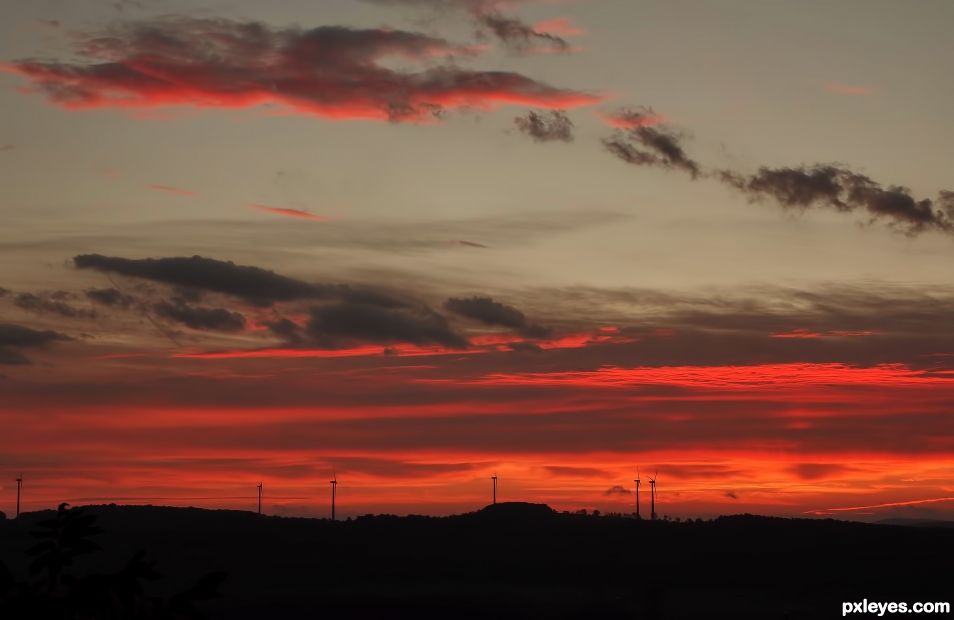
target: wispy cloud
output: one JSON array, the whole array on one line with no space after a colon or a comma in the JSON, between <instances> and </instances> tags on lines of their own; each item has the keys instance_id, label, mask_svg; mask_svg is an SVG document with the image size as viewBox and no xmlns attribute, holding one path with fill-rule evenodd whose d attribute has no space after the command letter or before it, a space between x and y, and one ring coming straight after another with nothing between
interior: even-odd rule
<instances>
[{"instance_id":1,"label":"wispy cloud","mask_svg":"<svg viewBox=\"0 0 954 620\"><path fill-rule=\"evenodd\" d=\"M536 23L533 27L534 31L553 34L562 37L575 37L587 34L586 30L574 23L572 19L568 17L556 17Z\"/></svg>"},{"instance_id":2,"label":"wispy cloud","mask_svg":"<svg viewBox=\"0 0 954 620\"><path fill-rule=\"evenodd\" d=\"M954 497L941 497L935 498L890 502L861 506L830 508L818 510L808 511L807 514L811 514L820 515L843 512L861 511L909 506L913 506L927 504L954 502Z\"/></svg>"},{"instance_id":3,"label":"wispy cloud","mask_svg":"<svg viewBox=\"0 0 954 620\"><path fill-rule=\"evenodd\" d=\"M434 11L456 11L467 15L477 27L480 35L494 37L512 52L520 54L547 53L560 53L572 51L564 36L573 36L579 32L567 18L559 18L533 25L512 14L509 10L523 0L364 0L375 4L416 6L428 8Z\"/></svg>"}]
</instances>

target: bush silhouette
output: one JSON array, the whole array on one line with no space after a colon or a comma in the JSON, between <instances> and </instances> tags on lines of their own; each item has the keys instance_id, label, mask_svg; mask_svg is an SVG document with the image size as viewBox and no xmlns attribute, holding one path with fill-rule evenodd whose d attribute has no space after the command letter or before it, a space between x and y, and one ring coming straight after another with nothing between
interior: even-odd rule
<instances>
[{"instance_id":1,"label":"bush silhouette","mask_svg":"<svg viewBox=\"0 0 954 620\"><path fill-rule=\"evenodd\" d=\"M77 558L102 549L90 538L102 532L95 524L96 517L85 513L82 508L71 508L65 503L59 506L54 518L36 523L37 530L30 534L38 541L25 551L29 560L29 577L24 581L17 581L5 565L0 562L0 617L13 620L42 618L52 620L103 620L150 619L163 620L204 618L197 603L220 596L218 589L225 579L225 572L208 573L191 587L168 598L147 595L143 583L161 578L153 563L146 560L144 551L139 551L118 571L106 574L74 575L71 571Z\"/></svg>"}]
</instances>

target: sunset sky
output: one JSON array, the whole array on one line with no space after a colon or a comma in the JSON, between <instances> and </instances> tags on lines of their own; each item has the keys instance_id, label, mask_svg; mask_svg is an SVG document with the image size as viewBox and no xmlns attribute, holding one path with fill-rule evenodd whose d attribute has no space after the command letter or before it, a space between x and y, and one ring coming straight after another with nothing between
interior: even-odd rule
<instances>
[{"instance_id":1,"label":"sunset sky","mask_svg":"<svg viewBox=\"0 0 954 620\"><path fill-rule=\"evenodd\" d=\"M500 476L499 500L545 502L560 510L633 511L633 478L659 472L659 513L686 518L744 512L873 520L890 517L954 518L954 161L953 4L947 0L896 1L328 0L85 0L37 0L5 4L0 30L0 415L0 510L13 513L16 475L23 471L25 511L72 503L145 503L253 509L260 480L270 514L327 516L332 472L337 473L339 515L464 512L489 504L494 471Z\"/></svg>"}]
</instances>

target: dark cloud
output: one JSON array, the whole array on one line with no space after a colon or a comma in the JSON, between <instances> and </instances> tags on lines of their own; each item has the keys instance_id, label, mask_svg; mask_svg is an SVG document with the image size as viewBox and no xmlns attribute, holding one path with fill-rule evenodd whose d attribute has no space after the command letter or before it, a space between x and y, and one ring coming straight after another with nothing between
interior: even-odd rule
<instances>
[{"instance_id":1,"label":"dark cloud","mask_svg":"<svg viewBox=\"0 0 954 620\"><path fill-rule=\"evenodd\" d=\"M146 279L176 286L217 292L236 296L257 305L269 305L274 302L330 297L334 287L311 284L281 275L258 267L237 265L229 261L222 261L201 256L135 259L89 254L73 257L75 267Z\"/></svg>"},{"instance_id":2,"label":"dark cloud","mask_svg":"<svg viewBox=\"0 0 954 620\"><path fill-rule=\"evenodd\" d=\"M0 365L26 365L30 364L29 358L19 351L6 347L0 346Z\"/></svg>"},{"instance_id":3,"label":"dark cloud","mask_svg":"<svg viewBox=\"0 0 954 620\"><path fill-rule=\"evenodd\" d=\"M730 499L737 500L739 497L737 493L733 491L728 491L724 493L724 496Z\"/></svg>"},{"instance_id":4,"label":"dark cloud","mask_svg":"<svg viewBox=\"0 0 954 620\"><path fill-rule=\"evenodd\" d=\"M68 336L55 331L45 330L38 330L10 323L0 323L0 364L17 365L28 364L29 360L19 349L39 348L54 342L70 340Z\"/></svg>"},{"instance_id":5,"label":"dark cloud","mask_svg":"<svg viewBox=\"0 0 954 620\"><path fill-rule=\"evenodd\" d=\"M189 305L183 299L175 299L170 302L166 301L155 303L153 307L156 314L163 318L177 322L197 330L210 330L232 332L243 330L246 324L245 318L242 314L222 308L213 308Z\"/></svg>"},{"instance_id":6,"label":"dark cloud","mask_svg":"<svg viewBox=\"0 0 954 620\"><path fill-rule=\"evenodd\" d=\"M202 291L198 289L189 287L174 287L175 296L184 300L185 301L194 303L202 300L203 296Z\"/></svg>"},{"instance_id":7,"label":"dark cloud","mask_svg":"<svg viewBox=\"0 0 954 620\"><path fill-rule=\"evenodd\" d=\"M564 52L569 50L569 45L563 38L551 33L537 31L534 27L518 19L495 12L477 12L474 19L503 43L510 50L519 53L530 53L544 51Z\"/></svg>"},{"instance_id":8,"label":"dark cloud","mask_svg":"<svg viewBox=\"0 0 954 620\"><path fill-rule=\"evenodd\" d=\"M231 262L198 256L133 259L90 254L76 256L73 260L77 268L94 270L150 280L171 285L176 293L176 297L187 302L200 301L202 291L218 292L236 297L258 306L268 306L276 302L307 300L340 300L390 308L407 307L411 302L393 293L370 287L357 287L344 284L315 284L280 275L272 271L253 266L237 265Z\"/></svg>"},{"instance_id":9,"label":"dark cloud","mask_svg":"<svg viewBox=\"0 0 954 620\"><path fill-rule=\"evenodd\" d=\"M573 140L573 123L563 110L552 110L550 111L529 111L526 115L516 117L514 121L519 130L524 134L539 142L560 141L569 142Z\"/></svg>"},{"instance_id":10,"label":"dark cloud","mask_svg":"<svg viewBox=\"0 0 954 620\"><path fill-rule=\"evenodd\" d=\"M70 297L65 292L59 291L58 292L37 294L31 293L23 293L15 295L13 304L26 311L43 314L54 314L69 318L95 318L96 314L94 310L74 307L63 300Z\"/></svg>"},{"instance_id":11,"label":"dark cloud","mask_svg":"<svg viewBox=\"0 0 954 620\"><path fill-rule=\"evenodd\" d=\"M333 346L342 341L353 341L383 343L410 343L419 345L434 344L454 349L465 349L469 344L465 338L452 330L445 318L426 306L411 306L387 307L352 301L343 301L313 308L306 329L309 336L318 342Z\"/></svg>"},{"instance_id":12,"label":"dark cloud","mask_svg":"<svg viewBox=\"0 0 954 620\"><path fill-rule=\"evenodd\" d=\"M122 292L115 288L107 288L99 289L93 288L85 291L86 296L92 301L99 304L112 307L124 308L128 308L136 303L135 298Z\"/></svg>"},{"instance_id":13,"label":"dark cloud","mask_svg":"<svg viewBox=\"0 0 954 620\"><path fill-rule=\"evenodd\" d=\"M522 341L520 342L512 342L507 345L511 351L518 352L523 352L538 353L544 351L537 343L526 341Z\"/></svg>"},{"instance_id":14,"label":"dark cloud","mask_svg":"<svg viewBox=\"0 0 954 620\"><path fill-rule=\"evenodd\" d=\"M914 198L908 188L896 185L885 186L864 175L837 164L816 164L794 167L762 167L752 175L730 170L721 170L706 174L742 192L753 201L773 200L783 207L796 209L827 208L844 212L864 212L873 220L883 220L906 234L913 235L930 229L950 233L954 232L954 192L941 191L936 200ZM619 159L631 164L684 170L694 179L703 175L702 166L687 155L681 143L682 136L665 126L665 118L647 106L633 109L625 109L605 118L610 125L619 128L615 135L603 140L604 147Z\"/></svg>"},{"instance_id":15,"label":"dark cloud","mask_svg":"<svg viewBox=\"0 0 954 620\"><path fill-rule=\"evenodd\" d=\"M476 248L485 249L489 247L480 243L464 240L457 240L453 243L455 243L462 246Z\"/></svg>"},{"instance_id":16,"label":"dark cloud","mask_svg":"<svg viewBox=\"0 0 954 620\"><path fill-rule=\"evenodd\" d=\"M954 220L954 191L943 190L939 192L938 199L938 206L944 213L948 220Z\"/></svg>"},{"instance_id":17,"label":"dark cloud","mask_svg":"<svg viewBox=\"0 0 954 620\"><path fill-rule=\"evenodd\" d=\"M622 495L631 494L631 491L626 487L619 485L615 485L604 491L604 495Z\"/></svg>"},{"instance_id":18,"label":"dark cloud","mask_svg":"<svg viewBox=\"0 0 954 620\"><path fill-rule=\"evenodd\" d=\"M336 119L373 118L396 120L422 120L452 108L483 108L505 104L521 104L549 108L563 108L594 103L598 98L581 92L554 87L514 72L465 70L452 63L437 63L444 58L473 55L473 50L418 33L389 29L356 29L334 26L274 29L262 23L166 16L152 21L127 22L104 33L81 35L77 54L84 62L21 60L11 63L12 70L30 79L34 90L44 93L54 103L70 109L101 107L152 107L174 105L235 108L274 103L302 113ZM396 60L406 65L399 69L386 65Z\"/></svg>"},{"instance_id":19,"label":"dark cloud","mask_svg":"<svg viewBox=\"0 0 954 620\"><path fill-rule=\"evenodd\" d=\"M625 109L616 114L613 118L622 120L614 124L627 129L621 129L612 137L603 140L604 147L615 156L627 163L642 166L649 166L683 170L695 179L701 174L701 166L687 155L682 145L683 136L657 121L662 118L647 106L634 109Z\"/></svg>"},{"instance_id":20,"label":"dark cloud","mask_svg":"<svg viewBox=\"0 0 954 620\"><path fill-rule=\"evenodd\" d=\"M37 330L13 324L5 323L0 323L0 346L27 347L39 347L57 341L71 340L68 336L54 331L46 330Z\"/></svg>"},{"instance_id":21,"label":"dark cloud","mask_svg":"<svg viewBox=\"0 0 954 620\"><path fill-rule=\"evenodd\" d=\"M290 344L301 344L304 339L302 327L296 323L286 318L281 318L274 321L267 321L263 323L269 330L273 334L281 338Z\"/></svg>"},{"instance_id":22,"label":"dark cloud","mask_svg":"<svg viewBox=\"0 0 954 620\"><path fill-rule=\"evenodd\" d=\"M852 471L851 467L838 464L810 463L802 463L794 466L789 470L800 479L807 480L817 480L829 477L836 474Z\"/></svg>"},{"instance_id":23,"label":"dark cloud","mask_svg":"<svg viewBox=\"0 0 954 620\"><path fill-rule=\"evenodd\" d=\"M649 289L604 289L593 287L572 287L534 291L536 305L545 306L564 331L581 329L578 317L586 317L587 324L616 325L620 331L602 343L596 338L580 349L546 349L544 356L512 355L514 364L556 366L570 370L596 369L604 365L628 366L702 366L789 363L841 363L860 366L899 363L915 368L954 367L954 287L936 287L929 291L911 287L868 284L863 286L831 285L802 290L762 285L740 290L714 290L711 294L697 295Z\"/></svg>"},{"instance_id":24,"label":"dark cloud","mask_svg":"<svg viewBox=\"0 0 954 620\"><path fill-rule=\"evenodd\" d=\"M524 314L515 308L502 304L488 297L474 297L468 298L449 298L443 306L449 311L470 318L478 320L489 325L497 325L515 328L523 327L526 323L526 318Z\"/></svg>"},{"instance_id":25,"label":"dark cloud","mask_svg":"<svg viewBox=\"0 0 954 620\"><path fill-rule=\"evenodd\" d=\"M950 192L941 191L936 204L929 199L916 200L907 188L896 186L885 187L864 175L835 164L816 164L811 166L773 168L763 167L750 176L730 171L722 171L716 176L725 183L741 191L755 201L771 198L783 207L805 209L812 207L823 207L845 212L865 211L872 219L883 219L909 235L931 229L954 233L954 201Z\"/></svg>"},{"instance_id":26,"label":"dark cloud","mask_svg":"<svg viewBox=\"0 0 954 620\"><path fill-rule=\"evenodd\" d=\"M449 298L444 305L445 309L455 314L476 320L486 325L508 327L516 330L527 338L542 338L548 336L551 330L539 325L529 323L525 315L514 307L503 304L488 297L475 297L468 298Z\"/></svg>"},{"instance_id":27,"label":"dark cloud","mask_svg":"<svg viewBox=\"0 0 954 620\"><path fill-rule=\"evenodd\" d=\"M520 1L503 2L499 0L364 0L376 4L397 6L402 5L424 7L439 11L461 11L468 15L478 27L479 34L494 36L511 51L518 53L563 52L569 51L569 45L564 39L552 33L539 31L529 24L511 15L504 14L501 10Z\"/></svg>"}]
</instances>

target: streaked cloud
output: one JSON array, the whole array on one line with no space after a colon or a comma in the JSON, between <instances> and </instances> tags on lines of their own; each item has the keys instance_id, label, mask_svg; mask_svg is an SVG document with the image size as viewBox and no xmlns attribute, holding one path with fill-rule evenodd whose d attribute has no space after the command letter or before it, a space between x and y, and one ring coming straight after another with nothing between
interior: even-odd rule
<instances>
[{"instance_id":1,"label":"streaked cloud","mask_svg":"<svg viewBox=\"0 0 954 620\"><path fill-rule=\"evenodd\" d=\"M161 184L149 184L145 186L150 190L188 197L197 197L199 193L189 190Z\"/></svg>"},{"instance_id":2,"label":"streaked cloud","mask_svg":"<svg viewBox=\"0 0 954 620\"><path fill-rule=\"evenodd\" d=\"M260 211L282 216L315 221L324 221L326 218L314 214L308 211L289 208L273 207L261 204L248 204L249 207Z\"/></svg>"},{"instance_id":3,"label":"streaked cloud","mask_svg":"<svg viewBox=\"0 0 954 620\"><path fill-rule=\"evenodd\" d=\"M23 349L35 349L44 347L54 342L70 340L71 338L61 333L51 330L39 330L20 325L8 323L0 323L0 364L13 365L23 365L31 363L29 358L23 353Z\"/></svg>"},{"instance_id":4,"label":"streaked cloud","mask_svg":"<svg viewBox=\"0 0 954 620\"><path fill-rule=\"evenodd\" d=\"M181 17L167 17L118 25L105 32L80 35L76 53L84 62L26 59L13 62L5 68L31 80L30 90L46 95L51 102L67 109L106 108L151 108L177 105L201 108L245 108L274 103L292 111L334 119L386 119L394 121L420 121L440 115L443 111L460 107L483 109L509 104L554 108L566 108L596 103L598 95L551 86L514 72L466 70L443 60L471 56L474 50L420 33L389 29L357 29L339 26L279 29L257 22ZM384 61L404 63L404 69L391 69Z\"/></svg>"}]
</instances>

